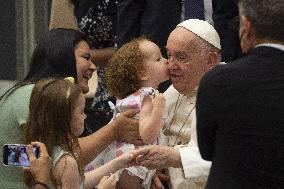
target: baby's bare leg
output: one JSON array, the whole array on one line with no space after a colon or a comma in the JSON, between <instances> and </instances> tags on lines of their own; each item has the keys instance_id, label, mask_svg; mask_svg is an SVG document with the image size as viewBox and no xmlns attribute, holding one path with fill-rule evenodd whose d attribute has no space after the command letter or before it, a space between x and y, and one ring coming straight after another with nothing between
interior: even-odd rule
<instances>
[{"instance_id":1,"label":"baby's bare leg","mask_svg":"<svg viewBox=\"0 0 284 189\"><path fill-rule=\"evenodd\" d=\"M129 175L127 170L123 170L123 171L119 179L119 181L116 186L116 189L143 189L142 184L142 179L138 178L140 177L135 176L131 176Z\"/></svg>"}]
</instances>

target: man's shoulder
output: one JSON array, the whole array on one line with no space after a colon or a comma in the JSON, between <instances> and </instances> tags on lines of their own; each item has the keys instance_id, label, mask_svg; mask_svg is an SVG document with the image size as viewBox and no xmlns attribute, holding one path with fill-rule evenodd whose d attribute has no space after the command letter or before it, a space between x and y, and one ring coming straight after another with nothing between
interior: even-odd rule
<instances>
[{"instance_id":1,"label":"man's shoulder","mask_svg":"<svg viewBox=\"0 0 284 189\"><path fill-rule=\"evenodd\" d=\"M230 62L228 63L221 63L216 66L211 70L206 73L202 80L216 85L222 83L223 80L226 80L235 75L239 72L243 72L243 70L245 70L247 66L244 62L248 61L248 57L244 57Z\"/></svg>"}]
</instances>

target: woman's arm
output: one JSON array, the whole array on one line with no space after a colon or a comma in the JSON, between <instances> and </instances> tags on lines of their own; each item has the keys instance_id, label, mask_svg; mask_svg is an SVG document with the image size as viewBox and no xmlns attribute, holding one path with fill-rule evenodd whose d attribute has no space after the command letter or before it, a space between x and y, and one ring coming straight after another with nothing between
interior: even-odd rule
<instances>
[{"instance_id":1,"label":"woman's arm","mask_svg":"<svg viewBox=\"0 0 284 189\"><path fill-rule=\"evenodd\" d=\"M91 58L93 63L99 66L104 66L112 56L115 53L116 49L117 48L111 47L107 47L109 48L99 49L92 49L91 52Z\"/></svg>"},{"instance_id":2,"label":"woman's arm","mask_svg":"<svg viewBox=\"0 0 284 189\"><path fill-rule=\"evenodd\" d=\"M79 143L81 150L80 158L83 166L90 162L92 160L108 146L113 140L124 141L135 144L140 145L142 144L139 134L138 121L131 118L137 113L137 110L130 110L120 114L114 121L108 124L93 134L86 137L79 138Z\"/></svg>"},{"instance_id":3,"label":"woman's arm","mask_svg":"<svg viewBox=\"0 0 284 189\"><path fill-rule=\"evenodd\" d=\"M148 144L152 144L156 141L160 131L163 126L163 122L162 120L165 107L165 99L162 94L157 93L159 94L155 94L155 98L152 100L149 96L145 96L143 100L141 109L139 117L139 129L141 137L144 143Z\"/></svg>"}]
</instances>

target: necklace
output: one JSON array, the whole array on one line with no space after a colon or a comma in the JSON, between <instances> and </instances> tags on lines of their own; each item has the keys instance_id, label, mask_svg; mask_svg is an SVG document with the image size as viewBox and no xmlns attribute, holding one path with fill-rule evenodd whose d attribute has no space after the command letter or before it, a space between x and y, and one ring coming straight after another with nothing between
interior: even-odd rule
<instances>
[{"instance_id":1,"label":"necklace","mask_svg":"<svg viewBox=\"0 0 284 189\"><path fill-rule=\"evenodd\" d=\"M169 124L169 126L164 129L164 132L166 136L170 136L171 134L171 132L170 131L173 123L177 118L176 119L177 115L177 112L179 109L181 105L182 102L182 98L180 101L180 98L181 94L179 94L176 102L174 107L173 114L172 118ZM174 143L172 144L173 146L176 145L178 139L181 133L181 132L188 120L196 106L196 103L194 103L193 107L190 109L189 110L186 114L185 118L180 127L176 136ZM170 137L168 137L168 142L167 142L169 146Z\"/></svg>"}]
</instances>

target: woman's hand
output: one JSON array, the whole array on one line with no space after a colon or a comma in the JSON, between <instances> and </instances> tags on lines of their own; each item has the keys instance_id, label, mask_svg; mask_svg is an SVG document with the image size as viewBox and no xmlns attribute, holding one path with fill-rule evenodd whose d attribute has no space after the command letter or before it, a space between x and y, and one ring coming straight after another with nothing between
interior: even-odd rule
<instances>
[{"instance_id":1,"label":"woman's hand","mask_svg":"<svg viewBox=\"0 0 284 189\"><path fill-rule=\"evenodd\" d=\"M132 118L138 111L138 110L134 109L136 110L129 110L120 114L117 118L113 121L115 125L115 138L117 141L121 141L137 145L143 145L143 142L140 136L139 131L139 121Z\"/></svg>"},{"instance_id":2,"label":"woman's hand","mask_svg":"<svg viewBox=\"0 0 284 189\"><path fill-rule=\"evenodd\" d=\"M51 159L48 154L48 153L44 144L39 142L32 142L31 145L28 145L27 153L29 158L30 163L30 167L29 169L35 181L38 181L46 184L47 183L49 182L50 176ZM37 159L33 153L33 146L35 146L39 147L40 155L38 159Z\"/></svg>"}]
</instances>

